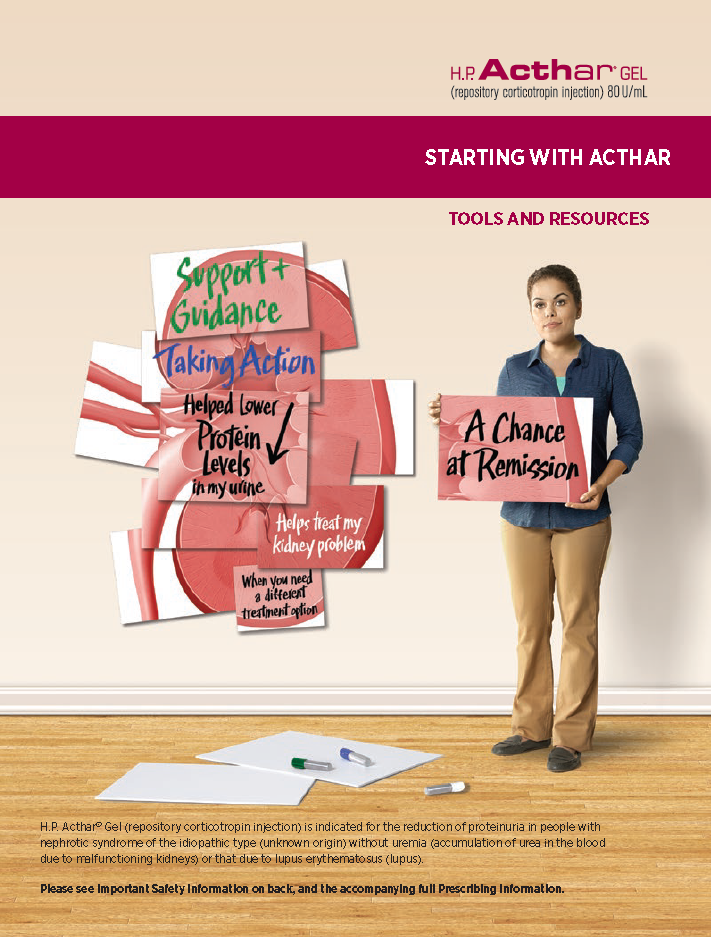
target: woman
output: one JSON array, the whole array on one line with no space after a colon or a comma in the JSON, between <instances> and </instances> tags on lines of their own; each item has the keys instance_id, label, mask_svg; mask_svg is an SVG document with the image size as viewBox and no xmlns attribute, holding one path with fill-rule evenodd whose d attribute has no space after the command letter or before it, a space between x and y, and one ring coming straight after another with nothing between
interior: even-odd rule
<instances>
[{"instance_id":1,"label":"woman","mask_svg":"<svg viewBox=\"0 0 711 937\"><path fill-rule=\"evenodd\" d=\"M561 264L539 268L529 277L527 291L532 319L541 341L532 351L510 357L502 368L497 391L498 396L544 396L593 397L592 478L596 479L577 504L503 502L502 508L502 535L518 629L518 677L511 736L493 746L494 755L516 755L554 745L548 757L547 769L558 773L579 768L582 752L591 748L597 712L597 626L600 582L610 540L610 511L607 489L619 476L630 471L642 448L642 428L637 400L627 368L618 352L593 345L574 330L582 314L581 288L574 272ZM562 620L561 662L555 712L553 708L553 672L550 647L554 590L557 594ZM606 445L607 423L610 412L616 423L617 444L608 458ZM439 424L440 396L428 406L433 421Z\"/></svg>"}]
</instances>

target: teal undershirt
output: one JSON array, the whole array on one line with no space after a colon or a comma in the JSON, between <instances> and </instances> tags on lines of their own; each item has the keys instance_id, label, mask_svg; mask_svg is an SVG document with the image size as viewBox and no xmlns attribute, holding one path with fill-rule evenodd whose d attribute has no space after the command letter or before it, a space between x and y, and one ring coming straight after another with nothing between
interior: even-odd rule
<instances>
[{"instance_id":1,"label":"teal undershirt","mask_svg":"<svg viewBox=\"0 0 711 937\"><path fill-rule=\"evenodd\" d=\"M556 377L557 386L558 386L559 395L562 395L564 390L566 381L566 376Z\"/></svg>"}]
</instances>

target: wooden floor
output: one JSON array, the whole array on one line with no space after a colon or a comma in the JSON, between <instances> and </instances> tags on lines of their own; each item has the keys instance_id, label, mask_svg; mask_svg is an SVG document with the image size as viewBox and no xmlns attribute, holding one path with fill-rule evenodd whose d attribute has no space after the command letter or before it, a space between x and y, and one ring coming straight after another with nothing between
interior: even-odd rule
<instances>
[{"instance_id":1,"label":"wooden floor","mask_svg":"<svg viewBox=\"0 0 711 937\"><path fill-rule=\"evenodd\" d=\"M141 717L9 717L0 719L0 800L0 936L14 937L97 937L199 935L259 937L354 937L358 935L553 937L710 937L711 928L711 721L705 717L607 717L599 720L595 751L585 754L582 769L559 776L546 771L546 751L507 759L489 755L491 743L508 734L508 719L482 717ZM139 761L194 762L193 755L289 728L441 752L443 759L359 790L318 782L298 808L240 807L95 802L93 797ZM525 823L526 832L388 833L388 847L315 848L312 840L349 834L268 834L308 839L309 846L247 850L245 854L301 857L302 863L217 866L76 865L75 855L93 850L65 848L53 851L73 858L72 863L41 865L40 823L115 822L340 823ZM335 894L254 895L76 894L76 886L121 885L158 884L337 886ZM449 837L517 840L515 846L431 848L432 838ZM521 847L521 840L557 840L561 833L539 833L541 823L573 823L577 831L561 835L574 846ZM381 864L306 865L306 856L328 854L381 857ZM416 895L340 894L341 886L414 885ZM426 799L423 786L454 779L470 783L466 793ZM562 886L563 894L498 893L499 884L538 885ZM496 885L496 894L438 894L439 885ZM40 894L41 883L74 886L74 894ZM391 847L394 838L425 838L427 848ZM421 859L421 864L385 865L388 854ZM172 849L173 854L207 856L227 850ZM576 847L577 838L604 840L604 848ZM582 833L577 824L599 824L599 831ZM153 854L170 850L133 850L123 854ZM434 882L435 894L418 892Z\"/></svg>"}]
</instances>

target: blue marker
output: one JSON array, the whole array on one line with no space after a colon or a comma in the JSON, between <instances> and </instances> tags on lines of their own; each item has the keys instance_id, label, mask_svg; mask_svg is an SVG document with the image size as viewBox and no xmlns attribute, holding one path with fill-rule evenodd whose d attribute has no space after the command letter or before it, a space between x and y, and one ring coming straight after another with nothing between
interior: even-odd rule
<instances>
[{"instance_id":1,"label":"blue marker","mask_svg":"<svg viewBox=\"0 0 711 937\"><path fill-rule=\"evenodd\" d=\"M347 748L340 748L340 756L344 759L360 765L364 767L368 767L374 764L373 760L366 756L353 751Z\"/></svg>"}]
</instances>

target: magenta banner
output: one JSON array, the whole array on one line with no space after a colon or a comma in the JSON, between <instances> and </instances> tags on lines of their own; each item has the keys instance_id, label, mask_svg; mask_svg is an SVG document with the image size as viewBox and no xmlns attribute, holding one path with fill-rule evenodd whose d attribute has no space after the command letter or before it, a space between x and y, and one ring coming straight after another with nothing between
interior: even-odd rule
<instances>
[{"instance_id":1,"label":"magenta banner","mask_svg":"<svg viewBox=\"0 0 711 937\"><path fill-rule=\"evenodd\" d=\"M6 117L0 123L6 143L0 155L2 197L373 197L554 197L696 198L708 196L709 185L703 139L711 134L709 117L567 117L562 135L560 117L426 117L370 116L190 117L191 139L205 144L184 146L185 117L145 117Z\"/></svg>"}]
</instances>

